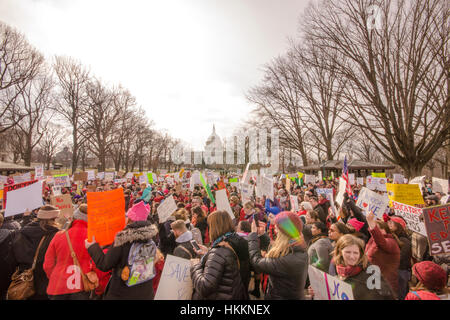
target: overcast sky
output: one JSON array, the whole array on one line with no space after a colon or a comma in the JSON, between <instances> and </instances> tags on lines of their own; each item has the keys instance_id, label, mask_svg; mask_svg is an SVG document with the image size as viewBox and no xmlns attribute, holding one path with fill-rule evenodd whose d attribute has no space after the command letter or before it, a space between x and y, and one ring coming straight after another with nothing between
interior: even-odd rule
<instances>
[{"instance_id":1,"label":"overcast sky","mask_svg":"<svg viewBox=\"0 0 450 320\"><path fill-rule=\"evenodd\" d=\"M158 129L165 129L175 138L179 138L192 144L197 150L201 150L215 123L217 133L222 137L231 135L233 130L248 114L252 107L245 99L245 93L250 87L258 84L262 77L262 65L286 51L288 37L296 37L298 20L309 0L129 0L125 1L107 0L0 0L0 19L24 33L30 42L48 58L56 54L72 56L91 68L93 73L109 84L120 83L131 91Z\"/></svg>"}]
</instances>

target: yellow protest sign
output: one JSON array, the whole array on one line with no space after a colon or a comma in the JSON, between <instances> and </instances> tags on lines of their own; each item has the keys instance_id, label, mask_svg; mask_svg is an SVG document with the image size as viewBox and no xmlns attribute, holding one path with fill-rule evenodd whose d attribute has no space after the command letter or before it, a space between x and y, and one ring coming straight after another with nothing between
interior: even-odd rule
<instances>
[{"instance_id":1,"label":"yellow protest sign","mask_svg":"<svg viewBox=\"0 0 450 320\"><path fill-rule=\"evenodd\" d=\"M382 178L386 178L386 174L384 172L380 173L373 172L372 175L372 177Z\"/></svg>"},{"instance_id":2,"label":"yellow protest sign","mask_svg":"<svg viewBox=\"0 0 450 320\"><path fill-rule=\"evenodd\" d=\"M303 173L299 172L298 173L298 178L301 179L302 179L303 175Z\"/></svg>"},{"instance_id":3,"label":"yellow protest sign","mask_svg":"<svg viewBox=\"0 0 450 320\"><path fill-rule=\"evenodd\" d=\"M387 183L386 186L388 196L391 201L396 201L405 204L413 206L421 204L425 204L421 193L419 187L419 185L415 184L391 184Z\"/></svg>"}]
</instances>

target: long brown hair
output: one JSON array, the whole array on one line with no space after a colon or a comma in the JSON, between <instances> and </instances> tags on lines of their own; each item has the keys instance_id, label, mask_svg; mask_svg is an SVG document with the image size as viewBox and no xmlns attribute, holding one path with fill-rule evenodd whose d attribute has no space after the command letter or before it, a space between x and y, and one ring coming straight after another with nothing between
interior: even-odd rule
<instances>
[{"instance_id":1,"label":"long brown hair","mask_svg":"<svg viewBox=\"0 0 450 320\"><path fill-rule=\"evenodd\" d=\"M387 234L392 236L395 240L400 248L404 245L403 244L399 239L397 235L391 231L387 223L383 221L377 221L377 224L380 229L384 230Z\"/></svg>"},{"instance_id":2,"label":"long brown hair","mask_svg":"<svg viewBox=\"0 0 450 320\"><path fill-rule=\"evenodd\" d=\"M212 243L221 236L228 232L234 232L235 230L233 223L229 215L226 211L215 211L209 215L207 219L209 228L209 235L211 243Z\"/></svg>"},{"instance_id":3,"label":"long brown hair","mask_svg":"<svg viewBox=\"0 0 450 320\"><path fill-rule=\"evenodd\" d=\"M369 262L364 250L365 249L365 245L364 241L350 234L346 234L341 237L337 242L334 251L332 252L333 258L335 265L345 265L342 253L343 249L349 246L354 245L358 246L360 254L360 257L356 265L361 265L364 270L367 268Z\"/></svg>"}]
</instances>

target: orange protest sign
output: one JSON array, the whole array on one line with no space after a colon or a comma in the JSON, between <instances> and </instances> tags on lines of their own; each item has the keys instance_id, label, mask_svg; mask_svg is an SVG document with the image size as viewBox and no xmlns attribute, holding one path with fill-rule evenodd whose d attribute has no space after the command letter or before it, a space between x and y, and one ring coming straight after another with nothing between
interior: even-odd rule
<instances>
[{"instance_id":1,"label":"orange protest sign","mask_svg":"<svg viewBox=\"0 0 450 320\"><path fill-rule=\"evenodd\" d=\"M88 216L88 237L89 241L92 241L92 236L95 236L95 240L102 246L112 244L117 233L125 227L125 203L123 189L116 189L111 191L97 192L87 192Z\"/></svg>"}]
</instances>

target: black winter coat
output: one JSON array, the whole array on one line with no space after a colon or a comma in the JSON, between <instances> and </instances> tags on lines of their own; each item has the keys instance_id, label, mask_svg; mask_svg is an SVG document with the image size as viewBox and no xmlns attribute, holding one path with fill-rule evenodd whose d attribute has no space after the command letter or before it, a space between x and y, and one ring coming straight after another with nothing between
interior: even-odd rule
<instances>
[{"instance_id":1,"label":"black winter coat","mask_svg":"<svg viewBox=\"0 0 450 320\"><path fill-rule=\"evenodd\" d=\"M248 247L248 241L243 238L234 232L230 237L227 237L225 241L226 241L232 246L236 253L239 259L240 265L240 274L242 282L247 292L250 280L251 275L250 266L250 259Z\"/></svg>"},{"instance_id":2,"label":"black winter coat","mask_svg":"<svg viewBox=\"0 0 450 320\"><path fill-rule=\"evenodd\" d=\"M230 248L217 246L210 249L207 254L203 257L199 263L191 267L191 277L193 284L193 291L192 300L243 300L247 298L247 294L241 279L238 264L238 260L235 253Z\"/></svg>"},{"instance_id":3,"label":"black winter coat","mask_svg":"<svg viewBox=\"0 0 450 320\"><path fill-rule=\"evenodd\" d=\"M48 300L47 290L48 282L47 276L43 269L43 265L47 249L51 241L59 229L51 226L47 226L47 231L41 229L39 222L35 221L28 224L18 231L13 243L13 252L15 263L15 268L18 267L21 272L32 267L33 259L41 238L46 235L46 237L42 244L37 257L35 270L34 271L34 283L36 294L28 299L31 300Z\"/></svg>"},{"instance_id":4,"label":"black winter coat","mask_svg":"<svg viewBox=\"0 0 450 320\"><path fill-rule=\"evenodd\" d=\"M15 263L12 250L12 246L15 234L17 234L14 231L6 229L0 229L0 300L4 300L6 297L6 293L11 281L11 277L14 272Z\"/></svg>"},{"instance_id":5,"label":"black winter coat","mask_svg":"<svg viewBox=\"0 0 450 320\"><path fill-rule=\"evenodd\" d=\"M178 244L173 253L174 256L189 260L195 258L197 258L197 254L196 254L192 245L189 241L185 241L187 242L177 243Z\"/></svg>"},{"instance_id":6,"label":"black winter coat","mask_svg":"<svg viewBox=\"0 0 450 320\"><path fill-rule=\"evenodd\" d=\"M304 248L297 246L291 248L291 252L285 256L278 258L262 258L257 233L250 233L248 237L251 263L256 272L265 273L269 275L268 288L265 297L266 300L305 300L304 291L308 270L308 255Z\"/></svg>"},{"instance_id":7,"label":"black winter coat","mask_svg":"<svg viewBox=\"0 0 450 320\"><path fill-rule=\"evenodd\" d=\"M109 249L105 255L97 242L88 248L88 252L99 270L106 272L112 269L112 274L104 296L104 300L152 300L154 297L153 284L152 280L129 287L125 284L127 283L121 279L121 274L123 269L127 264L129 252L134 242L147 242L152 239L157 235L157 230L156 226L152 225L147 221L139 221L128 225L120 232L116 236L113 244Z\"/></svg>"}]
</instances>

